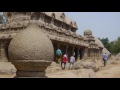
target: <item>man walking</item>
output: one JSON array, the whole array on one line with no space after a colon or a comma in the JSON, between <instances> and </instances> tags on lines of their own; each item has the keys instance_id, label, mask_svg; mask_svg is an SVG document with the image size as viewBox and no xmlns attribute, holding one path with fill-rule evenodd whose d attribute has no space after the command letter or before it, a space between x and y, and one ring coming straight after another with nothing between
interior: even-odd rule
<instances>
[{"instance_id":1,"label":"man walking","mask_svg":"<svg viewBox=\"0 0 120 90\"><path fill-rule=\"evenodd\" d=\"M108 56L106 52L104 55L103 53L103 56L104 66L105 68L108 58Z\"/></svg>"}]
</instances>

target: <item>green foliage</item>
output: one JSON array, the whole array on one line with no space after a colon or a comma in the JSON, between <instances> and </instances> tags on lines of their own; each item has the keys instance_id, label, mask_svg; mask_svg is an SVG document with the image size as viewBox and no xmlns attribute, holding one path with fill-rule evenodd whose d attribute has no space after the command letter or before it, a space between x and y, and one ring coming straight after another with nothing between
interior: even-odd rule
<instances>
[{"instance_id":1,"label":"green foliage","mask_svg":"<svg viewBox=\"0 0 120 90\"><path fill-rule=\"evenodd\" d=\"M109 49L110 45L109 44L109 39L107 38L104 38L100 39L103 44L105 47L105 48Z\"/></svg>"},{"instance_id":2,"label":"green foliage","mask_svg":"<svg viewBox=\"0 0 120 90\"><path fill-rule=\"evenodd\" d=\"M109 39L108 38L104 38L100 39L103 44L105 47L106 48L111 52L111 53L116 54L120 53L120 37L118 37L116 41L109 42Z\"/></svg>"}]
</instances>

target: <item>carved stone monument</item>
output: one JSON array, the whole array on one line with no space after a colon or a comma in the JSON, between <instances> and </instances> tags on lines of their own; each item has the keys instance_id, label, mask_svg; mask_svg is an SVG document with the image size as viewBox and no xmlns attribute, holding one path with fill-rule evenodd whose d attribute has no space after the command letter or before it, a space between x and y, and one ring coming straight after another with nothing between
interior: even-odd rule
<instances>
[{"instance_id":1,"label":"carved stone monument","mask_svg":"<svg viewBox=\"0 0 120 90\"><path fill-rule=\"evenodd\" d=\"M38 23L36 22L38 21L34 21L32 19L28 25L28 27L17 35L12 39L8 48L8 55L10 60L14 65L17 70L16 74L18 78L19 77L45 77L45 71L46 69L52 62L54 54L54 51L52 43L48 37L43 33L39 27Z\"/></svg>"}]
</instances>

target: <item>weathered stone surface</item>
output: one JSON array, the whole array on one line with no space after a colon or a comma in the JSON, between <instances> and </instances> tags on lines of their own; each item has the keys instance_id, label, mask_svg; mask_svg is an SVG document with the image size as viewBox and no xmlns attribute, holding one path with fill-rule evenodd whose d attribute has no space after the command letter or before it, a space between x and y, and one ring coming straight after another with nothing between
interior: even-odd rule
<instances>
[{"instance_id":1,"label":"weathered stone surface","mask_svg":"<svg viewBox=\"0 0 120 90\"><path fill-rule=\"evenodd\" d=\"M16 73L17 77L45 77L45 72L41 72L35 71L36 72L30 71L32 72L28 71L17 71Z\"/></svg>"},{"instance_id":2,"label":"weathered stone surface","mask_svg":"<svg viewBox=\"0 0 120 90\"><path fill-rule=\"evenodd\" d=\"M16 69L13 64L10 63L12 62L0 62L0 75L14 75L16 71Z\"/></svg>"},{"instance_id":3,"label":"weathered stone surface","mask_svg":"<svg viewBox=\"0 0 120 90\"><path fill-rule=\"evenodd\" d=\"M99 66L95 63L91 61L86 60L84 61L79 61L74 64L73 68L76 69L81 69L86 68L87 69L91 69L95 71L98 71L99 70Z\"/></svg>"},{"instance_id":4,"label":"weathered stone surface","mask_svg":"<svg viewBox=\"0 0 120 90\"><path fill-rule=\"evenodd\" d=\"M41 31L37 23L38 22L31 21L28 27L29 28L27 28L22 32L15 36L12 41L11 41L8 49L8 53L10 61L14 64L16 69L17 69L16 75L20 77L41 77L45 76L45 73L44 73L46 69L52 62L54 54L54 51L52 43L48 37Z\"/></svg>"},{"instance_id":5,"label":"weathered stone surface","mask_svg":"<svg viewBox=\"0 0 120 90\"><path fill-rule=\"evenodd\" d=\"M54 73L62 70L61 66L59 65L61 64L56 64L55 62L51 62L53 63L46 69L46 73Z\"/></svg>"},{"instance_id":6,"label":"weathered stone surface","mask_svg":"<svg viewBox=\"0 0 120 90\"><path fill-rule=\"evenodd\" d=\"M8 51L9 53L9 59L12 60L46 60L50 61L53 60L53 52L54 54L52 43L48 37L46 36L45 35L45 34L41 32L40 28L39 28L35 25L30 25L29 27L25 29L25 30L14 37L14 38L10 43Z\"/></svg>"},{"instance_id":7,"label":"weathered stone surface","mask_svg":"<svg viewBox=\"0 0 120 90\"><path fill-rule=\"evenodd\" d=\"M16 60L11 62L14 64L16 65L14 66L18 69L16 70L23 71L41 71L41 72L45 70L46 70L47 66L48 66L52 63L50 61L42 60Z\"/></svg>"},{"instance_id":8,"label":"weathered stone surface","mask_svg":"<svg viewBox=\"0 0 120 90\"><path fill-rule=\"evenodd\" d=\"M78 70L75 70L72 72L78 76L78 78L96 78L96 76L95 72L91 69L82 69Z\"/></svg>"}]
</instances>

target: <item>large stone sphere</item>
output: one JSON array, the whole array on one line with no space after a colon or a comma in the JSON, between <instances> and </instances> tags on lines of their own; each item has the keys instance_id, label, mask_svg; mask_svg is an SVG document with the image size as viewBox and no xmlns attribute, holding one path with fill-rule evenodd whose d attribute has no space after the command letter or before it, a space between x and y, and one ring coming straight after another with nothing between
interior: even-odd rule
<instances>
[{"instance_id":1,"label":"large stone sphere","mask_svg":"<svg viewBox=\"0 0 120 90\"><path fill-rule=\"evenodd\" d=\"M40 76L41 73L40 74L37 72L41 71L40 72L44 72L46 70L47 66L49 66L52 62L54 54L54 51L53 46L51 41L40 29L38 25L34 23L30 23L28 27L29 28L27 28L23 31L14 37L11 41L9 45L8 52L9 57L10 61L14 64L18 71L17 74L21 76L21 75L26 76L30 76L30 73L32 75L31 76ZM33 75L35 74L35 70L37 74L38 75ZM31 73L32 72L34 71L34 74ZM30 72L25 72L28 71ZM23 73L24 71L24 75Z\"/></svg>"}]
</instances>

